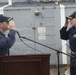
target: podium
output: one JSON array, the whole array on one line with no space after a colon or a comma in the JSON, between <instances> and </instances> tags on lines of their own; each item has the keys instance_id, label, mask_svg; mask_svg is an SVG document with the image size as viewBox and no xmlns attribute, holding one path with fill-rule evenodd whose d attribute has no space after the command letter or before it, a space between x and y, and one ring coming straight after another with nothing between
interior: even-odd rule
<instances>
[{"instance_id":1,"label":"podium","mask_svg":"<svg viewBox=\"0 0 76 75\"><path fill-rule=\"evenodd\" d=\"M29 54L27 55L17 55L13 56L15 55L5 56L1 56L0 59L0 75L50 75L50 65L48 64L50 64L49 60L50 56L50 54Z\"/></svg>"}]
</instances>

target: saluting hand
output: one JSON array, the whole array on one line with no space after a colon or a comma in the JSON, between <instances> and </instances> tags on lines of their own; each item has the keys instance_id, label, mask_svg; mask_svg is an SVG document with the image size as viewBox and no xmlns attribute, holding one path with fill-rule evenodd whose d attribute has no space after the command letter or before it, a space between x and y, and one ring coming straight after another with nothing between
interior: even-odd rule
<instances>
[{"instance_id":1,"label":"saluting hand","mask_svg":"<svg viewBox=\"0 0 76 75\"><path fill-rule=\"evenodd\" d=\"M9 22L8 29L11 30L16 30L15 24L13 20L12 20L10 21Z\"/></svg>"},{"instance_id":2,"label":"saluting hand","mask_svg":"<svg viewBox=\"0 0 76 75\"><path fill-rule=\"evenodd\" d=\"M64 26L67 27L69 22L68 23L68 19L66 18Z\"/></svg>"}]
</instances>

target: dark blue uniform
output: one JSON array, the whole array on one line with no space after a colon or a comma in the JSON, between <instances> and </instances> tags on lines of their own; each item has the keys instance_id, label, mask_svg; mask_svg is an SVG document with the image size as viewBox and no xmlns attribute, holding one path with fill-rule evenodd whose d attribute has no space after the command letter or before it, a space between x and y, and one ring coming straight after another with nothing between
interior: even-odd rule
<instances>
[{"instance_id":1,"label":"dark blue uniform","mask_svg":"<svg viewBox=\"0 0 76 75\"><path fill-rule=\"evenodd\" d=\"M8 34L8 37L4 36L6 35L0 32L0 56L3 56L8 54L9 50L9 48L11 48L15 41L15 37L16 31L14 30L10 30Z\"/></svg>"},{"instance_id":2,"label":"dark blue uniform","mask_svg":"<svg viewBox=\"0 0 76 75\"><path fill-rule=\"evenodd\" d=\"M70 65L70 69L71 75L76 75L76 27L72 27L68 30L67 31L67 27L62 27L62 29L60 31L60 35L61 39L66 40L70 39L69 40L69 42L70 48L72 52L71 54L74 56L75 56L75 58L71 58L70 62L71 60Z\"/></svg>"}]
</instances>

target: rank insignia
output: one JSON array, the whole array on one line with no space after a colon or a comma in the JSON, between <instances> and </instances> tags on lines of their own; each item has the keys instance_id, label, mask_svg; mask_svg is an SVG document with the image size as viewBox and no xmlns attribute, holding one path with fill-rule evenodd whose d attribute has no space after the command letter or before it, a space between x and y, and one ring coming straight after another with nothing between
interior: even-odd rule
<instances>
[{"instance_id":1,"label":"rank insignia","mask_svg":"<svg viewBox=\"0 0 76 75\"><path fill-rule=\"evenodd\" d=\"M74 34L73 37L76 38L76 34Z\"/></svg>"}]
</instances>

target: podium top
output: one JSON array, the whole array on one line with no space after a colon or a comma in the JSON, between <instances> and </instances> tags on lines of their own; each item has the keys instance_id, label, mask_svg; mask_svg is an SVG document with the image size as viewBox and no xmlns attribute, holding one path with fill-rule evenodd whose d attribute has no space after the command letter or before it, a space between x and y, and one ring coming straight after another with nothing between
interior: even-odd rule
<instances>
[{"instance_id":1,"label":"podium top","mask_svg":"<svg viewBox=\"0 0 76 75\"><path fill-rule=\"evenodd\" d=\"M4 56L0 56L0 61L3 60L9 60L7 61L12 60L20 60L18 59L22 60L27 59L25 60L30 59L39 59L48 58L49 59L50 58L50 54L28 54L24 55L14 55Z\"/></svg>"},{"instance_id":2,"label":"podium top","mask_svg":"<svg viewBox=\"0 0 76 75\"><path fill-rule=\"evenodd\" d=\"M23 55L13 55L1 56L0 57L17 57L22 56L20 57L27 56L51 56L51 54L27 54Z\"/></svg>"}]
</instances>

